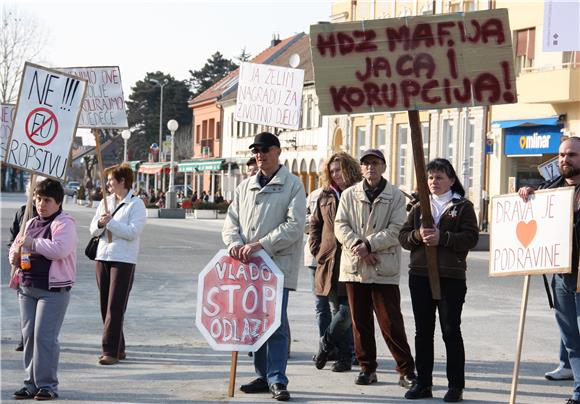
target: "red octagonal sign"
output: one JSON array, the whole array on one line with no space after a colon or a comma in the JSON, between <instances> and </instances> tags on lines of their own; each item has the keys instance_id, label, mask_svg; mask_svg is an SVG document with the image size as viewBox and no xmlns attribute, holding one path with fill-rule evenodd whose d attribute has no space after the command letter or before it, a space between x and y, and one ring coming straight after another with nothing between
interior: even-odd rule
<instances>
[{"instance_id":1,"label":"red octagonal sign","mask_svg":"<svg viewBox=\"0 0 580 404\"><path fill-rule=\"evenodd\" d=\"M253 255L248 264L244 264L228 255L227 250L223 249L216 254L199 275L197 300L196 325L213 349L221 351L256 351L275 331L280 325L283 288L284 278L283 274L264 250Z\"/></svg>"}]
</instances>

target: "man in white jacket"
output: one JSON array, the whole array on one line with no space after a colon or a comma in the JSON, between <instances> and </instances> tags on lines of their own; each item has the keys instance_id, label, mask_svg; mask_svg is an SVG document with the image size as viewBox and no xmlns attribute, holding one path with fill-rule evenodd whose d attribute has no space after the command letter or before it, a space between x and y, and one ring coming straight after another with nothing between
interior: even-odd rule
<instances>
[{"instance_id":1,"label":"man in white jacket","mask_svg":"<svg viewBox=\"0 0 580 404\"><path fill-rule=\"evenodd\" d=\"M284 166L279 164L281 149L278 137L266 131L256 135L250 148L256 159L259 171L256 175L246 179L236 188L233 200L228 210L222 233L222 238L231 256L246 263L252 255L262 249L270 256L284 274L284 286L281 325L253 356L255 368L258 378L240 387L244 393L260 393L270 391L274 399L285 402L291 398L287 388L288 380L285 373L288 357L289 336L287 316L288 291L296 289L297 284L306 214L306 201L303 183Z\"/></svg>"}]
</instances>

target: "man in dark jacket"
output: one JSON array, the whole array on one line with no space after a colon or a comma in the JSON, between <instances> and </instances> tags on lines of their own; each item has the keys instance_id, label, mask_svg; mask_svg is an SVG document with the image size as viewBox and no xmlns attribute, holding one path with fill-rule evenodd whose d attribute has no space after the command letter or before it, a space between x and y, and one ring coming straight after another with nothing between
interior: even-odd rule
<instances>
[{"instance_id":1,"label":"man in dark jacket","mask_svg":"<svg viewBox=\"0 0 580 404\"><path fill-rule=\"evenodd\" d=\"M568 354L574 378L574 389L572 398L568 400L567 404L580 404L580 333L578 324L580 320L580 295L578 291L578 271L580 228L580 137L571 137L561 143L559 150L559 168L562 175L553 181L546 184L540 188L556 188L570 186L575 187L574 200L572 255L572 273L554 274L551 285L554 296L554 303L555 315L560 331L561 338ZM534 193L534 188L524 187L518 191L520 196L526 201L530 195Z\"/></svg>"}]
</instances>

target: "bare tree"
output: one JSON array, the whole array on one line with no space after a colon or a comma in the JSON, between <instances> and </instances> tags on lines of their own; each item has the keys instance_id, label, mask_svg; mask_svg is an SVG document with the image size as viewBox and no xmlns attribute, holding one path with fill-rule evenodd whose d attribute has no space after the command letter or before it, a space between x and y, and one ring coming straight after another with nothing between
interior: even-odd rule
<instances>
[{"instance_id":1,"label":"bare tree","mask_svg":"<svg viewBox=\"0 0 580 404\"><path fill-rule=\"evenodd\" d=\"M35 18L22 12L16 8L4 5L0 8L1 14L0 22L1 26L0 33L0 103L15 103L17 97L21 75L26 61L33 62L38 62L42 51L46 45L47 37L45 30L38 22Z\"/></svg>"},{"instance_id":2,"label":"bare tree","mask_svg":"<svg viewBox=\"0 0 580 404\"><path fill-rule=\"evenodd\" d=\"M174 157L175 161L179 161L189 159L193 156L192 129L192 125L187 125L182 127L179 127L175 134L174 145Z\"/></svg>"}]
</instances>

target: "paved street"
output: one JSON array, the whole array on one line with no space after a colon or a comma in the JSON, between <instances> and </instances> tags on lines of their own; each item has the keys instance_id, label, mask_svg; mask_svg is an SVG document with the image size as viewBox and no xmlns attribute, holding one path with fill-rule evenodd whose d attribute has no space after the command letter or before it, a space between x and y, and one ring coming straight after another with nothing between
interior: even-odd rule
<instances>
[{"instance_id":1,"label":"paved street","mask_svg":"<svg viewBox=\"0 0 580 404\"><path fill-rule=\"evenodd\" d=\"M83 251L89 236L87 227L95 210L67 203L64 208L76 217L79 236L77 279L60 338L62 348L59 372L61 401L73 403L130 403L273 402L268 394L247 396L238 391L232 400L227 397L230 354L211 351L195 327L197 274L221 246L221 221L174 220L150 219L142 237L140 258L125 321L128 359L117 365L107 367L96 364L100 349L101 325L93 263L84 257ZM515 351L523 278L517 277L490 279L487 275L487 252L473 252L469 257L468 292L463 318L463 329L466 348L466 390L464 396L467 403L508 403ZM298 290L290 295L289 314L292 333L292 352L288 367L289 387L293 402L339 403L403 403L404 390L396 385L394 363L381 337L377 335L380 356L377 385L358 386L353 383L357 370L341 374L315 368L310 359L317 347L313 303L309 278L304 270L300 277ZM548 308L541 277L533 277L531 285L517 403L563 403L572 391L572 382L548 382L543 377L544 372L552 370L557 363L559 338L553 314ZM23 376L21 353L14 351L18 335L18 313L15 293L8 288L8 266L6 242L9 236L8 228L17 207L25 201L22 195L3 194L1 202L2 270L1 307L2 341L1 400L8 403L12 392L21 387ZM436 335L436 360L434 376L434 399L427 402L440 402L446 390L444 349L439 330ZM402 303L409 341L414 352L414 327L405 269L401 281ZM255 377L250 359L241 353L236 385ZM404 254L404 268L408 261L408 254Z\"/></svg>"}]
</instances>

